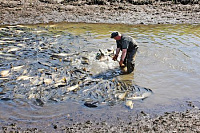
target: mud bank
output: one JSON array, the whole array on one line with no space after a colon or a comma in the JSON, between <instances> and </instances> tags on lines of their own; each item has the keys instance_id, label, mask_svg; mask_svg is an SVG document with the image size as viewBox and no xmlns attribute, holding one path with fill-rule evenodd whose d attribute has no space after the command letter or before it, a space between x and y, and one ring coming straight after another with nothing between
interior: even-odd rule
<instances>
[{"instance_id":1,"label":"mud bank","mask_svg":"<svg viewBox=\"0 0 200 133\"><path fill-rule=\"evenodd\" d=\"M68 4L54 4L42 2L38 0L34 1L30 0L22 1L18 1L10 0L12 1L0 0L0 25L28 24L44 23L57 22L76 22L99 23L113 23L136 24L183 24L187 23L191 24L200 23L200 8L199 4L189 4L185 5L181 4L173 4L170 2L165 2L142 5L135 5L128 3L115 3L104 5L88 5L80 1L70 5Z\"/></svg>"},{"instance_id":2,"label":"mud bank","mask_svg":"<svg viewBox=\"0 0 200 133\"><path fill-rule=\"evenodd\" d=\"M67 122L63 123L58 120L55 121L55 120L48 123L38 123L33 126L31 122L26 121L22 122L7 122L7 124L2 124L0 130L2 132L55 132L78 133L76 132L87 133L89 132L94 133L100 132L125 133L132 132L136 133L145 132L164 132L169 133L186 132L195 133L200 131L200 124L199 119L200 111L198 107L194 106L192 109L181 112L174 111L170 113L166 112L162 116L158 116L150 119L146 113L142 111L137 119L132 119L132 121L128 120L127 121L123 119L119 118L115 122L101 121L93 121L88 118L87 120L80 122L76 122L72 120L74 119L69 119L69 122Z\"/></svg>"}]
</instances>

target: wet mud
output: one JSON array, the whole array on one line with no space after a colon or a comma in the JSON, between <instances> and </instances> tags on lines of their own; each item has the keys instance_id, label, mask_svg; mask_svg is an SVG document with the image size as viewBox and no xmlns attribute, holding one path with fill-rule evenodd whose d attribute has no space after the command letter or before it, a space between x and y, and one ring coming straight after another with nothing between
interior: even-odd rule
<instances>
[{"instance_id":1,"label":"wet mud","mask_svg":"<svg viewBox=\"0 0 200 133\"><path fill-rule=\"evenodd\" d=\"M33 2L32 0L20 1L15 1L13 0L9 1L5 0L1 0L0 17L0 24L3 25L7 24L11 25L16 24L34 24L39 23L62 22L76 22L99 23L113 23L136 24L184 24L188 23L192 24L199 23L200 21L199 17L200 13L200 7L198 3L194 4L190 4L184 5L179 3L175 4L169 1L165 2L155 2L152 4L138 5L134 5L126 2L122 3L114 3L103 5L88 5L82 1L78 1L73 3L65 4L67 3L60 4L62 3L53 3L44 2L37 0Z\"/></svg>"}]
</instances>

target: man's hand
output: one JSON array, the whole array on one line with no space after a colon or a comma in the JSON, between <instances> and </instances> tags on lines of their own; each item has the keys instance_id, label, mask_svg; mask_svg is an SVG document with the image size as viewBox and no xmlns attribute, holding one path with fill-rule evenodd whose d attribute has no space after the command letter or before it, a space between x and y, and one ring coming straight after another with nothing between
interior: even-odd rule
<instances>
[{"instance_id":1,"label":"man's hand","mask_svg":"<svg viewBox=\"0 0 200 133\"><path fill-rule=\"evenodd\" d=\"M120 60L119 64L121 68L122 67L124 66L123 61L124 60Z\"/></svg>"},{"instance_id":2,"label":"man's hand","mask_svg":"<svg viewBox=\"0 0 200 133\"><path fill-rule=\"evenodd\" d=\"M113 58L114 61L116 61L118 57L118 55L115 55Z\"/></svg>"}]
</instances>

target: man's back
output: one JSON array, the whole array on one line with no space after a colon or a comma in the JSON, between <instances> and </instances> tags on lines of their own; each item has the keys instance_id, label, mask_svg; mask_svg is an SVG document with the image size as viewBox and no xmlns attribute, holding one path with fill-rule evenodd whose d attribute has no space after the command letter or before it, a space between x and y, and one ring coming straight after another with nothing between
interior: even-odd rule
<instances>
[{"instance_id":1,"label":"man's back","mask_svg":"<svg viewBox=\"0 0 200 133\"><path fill-rule=\"evenodd\" d=\"M124 35L123 33L121 39L122 40L118 40L116 41L117 43L117 48L120 48L122 50L123 49L127 49L128 52L130 52L134 50L137 46L137 43L136 42L132 37Z\"/></svg>"}]
</instances>

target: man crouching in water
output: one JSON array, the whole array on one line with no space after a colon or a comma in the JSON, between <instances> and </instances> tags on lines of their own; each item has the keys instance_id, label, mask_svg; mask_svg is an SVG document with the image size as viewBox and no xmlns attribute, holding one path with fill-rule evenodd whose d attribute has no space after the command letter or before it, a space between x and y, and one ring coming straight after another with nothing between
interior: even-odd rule
<instances>
[{"instance_id":1,"label":"man crouching in water","mask_svg":"<svg viewBox=\"0 0 200 133\"><path fill-rule=\"evenodd\" d=\"M122 51L121 58L119 62L120 67L123 67L123 63L127 68L127 72L128 74L132 72L133 72L135 64L135 60L136 52L138 48L136 41L131 37L130 36L126 36L123 34L118 33L120 32L114 32L111 34L111 38L114 38L116 41L117 46L116 51L116 53L114 57L113 58L114 61L116 61L118 57L120 50Z\"/></svg>"}]
</instances>

